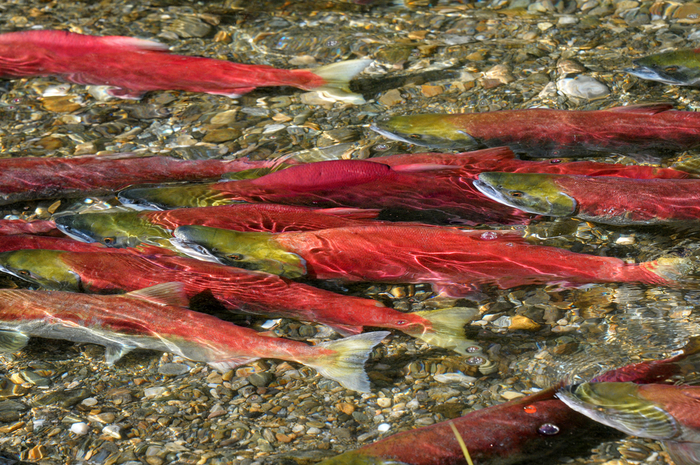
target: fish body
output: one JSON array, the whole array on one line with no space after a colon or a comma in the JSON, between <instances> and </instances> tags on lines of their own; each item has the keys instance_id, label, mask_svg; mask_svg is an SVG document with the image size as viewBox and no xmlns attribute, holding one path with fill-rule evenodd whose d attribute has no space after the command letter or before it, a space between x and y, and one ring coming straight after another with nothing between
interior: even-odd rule
<instances>
[{"instance_id":1,"label":"fish body","mask_svg":"<svg viewBox=\"0 0 700 465\"><path fill-rule=\"evenodd\" d=\"M213 180L218 179L225 173L272 166L274 162L238 160L184 160L163 156L141 156L137 154L125 153L115 155L97 156L93 155L67 158L49 158L31 157L9 158L0 160L0 205L32 200L109 194L132 185L168 182Z\"/></svg>"},{"instance_id":2,"label":"fish body","mask_svg":"<svg viewBox=\"0 0 700 465\"><path fill-rule=\"evenodd\" d=\"M683 49L679 50L671 51L650 55L633 61L634 67L625 69L626 72L642 79L656 81L671 85L688 86L696 86L700 85L700 49Z\"/></svg>"},{"instance_id":3,"label":"fish body","mask_svg":"<svg viewBox=\"0 0 700 465\"><path fill-rule=\"evenodd\" d=\"M388 332L368 333L329 343L313 346L290 340L262 335L249 328L243 328L209 315L185 309L187 299L182 295L175 298L169 294L180 287L166 284L123 295L105 296L56 291L0 290L0 332L4 333L3 343L9 339L24 345L27 335L101 344L107 347L106 356L108 362L113 363L130 350L140 348L171 352L192 360L206 362L218 370L225 371L261 358L275 358L297 362L314 367L323 375L335 379L348 389L369 392L369 381L362 367L373 347L387 336Z\"/></svg>"},{"instance_id":4,"label":"fish body","mask_svg":"<svg viewBox=\"0 0 700 465\"><path fill-rule=\"evenodd\" d=\"M700 146L700 112L673 110L671 105L657 104L631 106L592 111L578 111L547 109L508 110L480 113L454 114L430 114L391 117L388 121L378 123L372 128L387 137L413 144L442 149L473 149L483 147L509 146L513 151L532 157L560 157L593 156L611 153L668 155Z\"/></svg>"},{"instance_id":5,"label":"fish body","mask_svg":"<svg viewBox=\"0 0 700 465\"><path fill-rule=\"evenodd\" d=\"M191 243L203 248L225 264L281 273L290 276L305 276L316 279L331 279L350 282L431 283L439 291L457 296L469 294L482 285L495 285L502 289L531 284L549 284L576 285L601 282L636 282L673 285L686 265L684 259L668 259L637 264L628 264L619 259L574 253L563 249L526 243L521 232L472 230L404 224L339 228L316 231L279 233L246 233L195 226L182 226L175 230L175 240L180 241L183 252Z\"/></svg>"},{"instance_id":6,"label":"fish body","mask_svg":"<svg viewBox=\"0 0 700 465\"><path fill-rule=\"evenodd\" d=\"M513 208L505 207L484 197L473 187L470 179L459 175L460 167L445 165L411 165L392 167L379 163L361 160L337 160L295 166L256 179L185 186L128 189L118 194L122 203L144 207L166 208L222 205L240 202L272 203L292 205L309 205L322 208L347 207L381 209L391 212L408 212L428 218L469 224L490 223L521 223L529 219L529 215L515 212Z\"/></svg>"},{"instance_id":7,"label":"fish body","mask_svg":"<svg viewBox=\"0 0 700 465\"><path fill-rule=\"evenodd\" d=\"M471 412L459 418L395 434L360 448L323 461L319 465L463 465L467 463L450 424L454 425L462 438L475 465L506 465L518 463L551 463L543 459L563 453L570 458L578 447L588 450L601 442L616 439L615 431L600 425L569 408L555 396L556 387L523 398ZM667 360L642 363L607 372L599 377L614 379L622 376L637 383L657 382L666 375L681 374L681 364L691 361L696 354L696 347Z\"/></svg>"},{"instance_id":8,"label":"fish body","mask_svg":"<svg viewBox=\"0 0 700 465\"><path fill-rule=\"evenodd\" d=\"M248 313L299 319L328 325L345 335L359 334L365 326L397 329L432 344L451 349L475 357L475 363L480 364L480 347L464 337L464 326L479 314L473 309L460 308L431 311L404 313L388 308L374 300L342 295L285 279L269 274L235 268L179 256L145 255L133 253L71 252L48 250L20 250L0 254L0 269L21 278L50 289L106 293L129 291L175 281L182 283L184 291L189 298L202 292L208 292L227 308Z\"/></svg>"},{"instance_id":9,"label":"fish body","mask_svg":"<svg viewBox=\"0 0 700 465\"><path fill-rule=\"evenodd\" d=\"M0 236L0 252L9 252L27 249L43 249L76 252L93 252L116 253L155 255L173 255L175 253L167 249L159 247L143 245L131 248L110 248L98 243L87 243L64 237L18 234L19 235Z\"/></svg>"},{"instance_id":10,"label":"fish body","mask_svg":"<svg viewBox=\"0 0 700 465\"><path fill-rule=\"evenodd\" d=\"M336 90L350 102L359 103L364 101L360 96L347 92L346 83L369 64L369 59L339 63L315 70L285 70L262 65L249 65L214 59L173 54L169 53L166 45L154 41L120 36L93 36L54 30L9 32L0 36L0 76L12 78L43 75L56 76L73 83L110 86L109 95L121 98L140 99L146 92L161 90L179 90L224 95L234 98L263 86L290 86L306 90L317 89Z\"/></svg>"},{"instance_id":11,"label":"fish body","mask_svg":"<svg viewBox=\"0 0 700 465\"><path fill-rule=\"evenodd\" d=\"M575 217L588 221L614 225L643 225L682 222L697 222L700 218L700 180L692 179L630 179L592 176L508 173L481 173L473 185L485 195L504 204L531 213L561 217Z\"/></svg>"},{"instance_id":12,"label":"fish body","mask_svg":"<svg viewBox=\"0 0 700 465\"><path fill-rule=\"evenodd\" d=\"M664 441L663 442L676 465L688 465L700 463L700 387L677 385L651 384L639 385L631 382L621 383L599 382L569 386L560 390L557 396L570 407L592 419L631 435Z\"/></svg>"},{"instance_id":13,"label":"fish body","mask_svg":"<svg viewBox=\"0 0 700 465\"><path fill-rule=\"evenodd\" d=\"M51 220L38 220L28 221L19 219L13 220L0 219L0 236L31 234L61 234L56 228L55 223Z\"/></svg>"},{"instance_id":14,"label":"fish body","mask_svg":"<svg viewBox=\"0 0 700 465\"><path fill-rule=\"evenodd\" d=\"M278 232L312 230L372 223L372 219L378 215L379 211L344 208L324 209L268 204L235 204L224 206L169 210L165 211L113 212L88 213L76 215L69 215L56 218L59 229L74 238L88 242L100 242L111 247L132 247L142 243L166 247L170 247L173 230L182 225L199 225L243 231Z\"/></svg>"},{"instance_id":15,"label":"fish body","mask_svg":"<svg viewBox=\"0 0 700 465\"><path fill-rule=\"evenodd\" d=\"M525 161L516 159L512 151L504 146L466 154L424 154L392 156L366 160L337 160L298 165L254 179L206 184L126 189L118 195L123 203L141 208L167 208L224 205L239 202L273 203L291 205L305 205L324 208L347 207L381 209L388 215L394 213L400 218L409 212L409 219L419 218L424 221L466 224L498 223L515 224L529 221L531 217L502 206L480 194L472 183L481 171L547 172L560 173L591 174L606 176L685 178L691 175L682 171L644 166L630 166L590 162L554 163L547 161Z\"/></svg>"}]
</instances>

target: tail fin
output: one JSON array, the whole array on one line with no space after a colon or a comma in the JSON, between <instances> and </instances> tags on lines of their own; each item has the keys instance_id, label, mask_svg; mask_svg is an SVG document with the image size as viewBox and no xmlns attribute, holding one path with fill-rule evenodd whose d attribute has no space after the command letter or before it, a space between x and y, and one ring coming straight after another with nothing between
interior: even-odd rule
<instances>
[{"instance_id":1,"label":"tail fin","mask_svg":"<svg viewBox=\"0 0 700 465\"><path fill-rule=\"evenodd\" d=\"M332 99L354 104L361 104L365 103L364 98L360 95L351 92L348 86L350 80L367 67L372 62L371 58L339 62L313 69L312 72L322 78L327 84L314 90L322 92Z\"/></svg>"},{"instance_id":2,"label":"tail fin","mask_svg":"<svg viewBox=\"0 0 700 465\"><path fill-rule=\"evenodd\" d=\"M431 322L433 328L431 332L413 333L406 331L410 335L433 345L453 350L463 355L474 356L480 354L482 351L481 347L475 342L467 339L464 333L464 326L472 321L477 317L479 313L477 309L464 307L455 307L442 310L424 311L414 312L418 315Z\"/></svg>"},{"instance_id":3,"label":"tail fin","mask_svg":"<svg viewBox=\"0 0 700 465\"><path fill-rule=\"evenodd\" d=\"M390 334L388 331L377 331L348 337L333 341L322 343L317 346L335 351L334 354L302 362L313 367L323 376L336 380L345 388L361 392L370 392L370 386L369 379L364 370L364 364L368 358L371 351L380 341Z\"/></svg>"},{"instance_id":4,"label":"tail fin","mask_svg":"<svg viewBox=\"0 0 700 465\"><path fill-rule=\"evenodd\" d=\"M679 257L662 257L652 261L640 263L643 268L657 276L662 281L666 284L672 286L677 286L682 283L697 282L697 277L692 277L690 273L697 272L690 259Z\"/></svg>"}]
</instances>

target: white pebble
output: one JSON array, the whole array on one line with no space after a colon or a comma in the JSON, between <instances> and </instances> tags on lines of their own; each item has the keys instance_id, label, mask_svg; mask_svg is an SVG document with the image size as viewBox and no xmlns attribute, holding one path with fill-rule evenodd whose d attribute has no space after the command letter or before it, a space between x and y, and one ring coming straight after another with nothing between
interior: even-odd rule
<instances>
[{"instance_id":1,"label":"white pebble","mask_svg":"<svg viewBox=\"0 0 700 465\"><path fill-rule=\"evenodd\" d=\"M98 402L94 397L90 397L83 399L84 400L80 403L83 405L89 407L95 406Z\"/></svg>"},{"instance_id":2,"label":"white pebble","mask_svg":"<svg viewBox=\"0 0 700 465\"><path fill-rule=\"evenodd\" d=\"M381 432L385 432L389 430L390 429L390 425L386 423L382 423L376 428Z\"/></svg>"},{"instance_id":3,"label":"white pebble","mask_svg":"<svg viewBox=\"0 0 700 465\"><path fill-rule=\"evenodd\" d=\"M88 424L83 422L79 422L71 425L70 430L72 432L77 435L83 435L88 433L90 428Z\"/></svg>"},{"instance_id":4,"label":"white pebble","mask_svg":"<svg viewBox=\"0 0 700 465\"><path fill-rule=\"evenodd\" d=\"M475 382L477 378L466 375L462 373L446 373L442 374L436 374L432 376L437 381L443 383L449 383L456 382L462 384L467 385L471 384Z\"/></svg>"},{"instance_id":5,"label":"white pebble","mask_svg":"<svg viewBox=\"0 0 700 465\"><path fill-rule=\"evenodd\" d=\"M568 25L575 24L580 20L574 16L570 15L566 15L559 18L558 23L560 25Z\"/></svg>"},{"instance_id":6,"label":"white pebble","mask_svg":"<svg viewBox=\"0 0 700 465\"><path fill-rule=\"evenodd\" d=\"M318 428L314 427L310 427L309 429L308 427L307 434L310 435L316 435L320 433L322 431Z\"/></svg>"},{"instance_id":7,"label":"white pebble","mask_svg":"<svg viewBox=\"0 0 700 465\"><path fill-rule=\"evenodd\" d=\"M589 76L580 75L573 78L566 78L562 79L557 82L557 87L559 91L570 97L586 99L595 99L607 96L610 92L606 85Z\"/></svg>"}]
</instances>

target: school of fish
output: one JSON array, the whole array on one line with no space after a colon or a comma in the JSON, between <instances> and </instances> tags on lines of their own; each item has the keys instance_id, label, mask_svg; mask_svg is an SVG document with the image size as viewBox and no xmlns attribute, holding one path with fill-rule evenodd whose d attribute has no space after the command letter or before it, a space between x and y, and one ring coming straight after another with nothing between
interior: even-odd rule
<instances>
[{"instance_id":1,"label":"school of fish","mask_svg":"<svg viewBox=\"0 0 700 465\"><path fill-rule=\"evenodd\" d=\"M422 153L302 163L289 159L182 160L161 156L126 153L65 159L24 157L0 159L0 205L43 199L78 199L102 195L116 196L123 205L96 213L58 212L49 220L0 219L0 271L25 281L28 289L0 289L0 352L20 352L33 336L104 345L106 363L112 365L131 350L148 349L173 353L224 372L264 357L304 364L348 390L368 392L373 389L363 365L393 330L461 355L471 366L489 363L483 346L466 336L465 327L480 316L476 306L454 306L455 299L484 300L490 289L509 289L532 285L575 287L598 283L636 283L680 289L698 287L696 259L673 253L636 264L616 257L582 253L541 244L521 227L545 218L562 217L615 226L696 225L700 218L700 180L692 169L557 159L616 155L665 157L700 147L700 113L661 104L642 104L587 111L533 108L479 113L403 115L377 119L370 128L391 139L441 150L473 150L459 153ZM622 433L660 440L677 465L700 464L700 388L684 385L683 374L700 368L700 342L693 338L680 354L669 359L630 365L575 385L559 384L529 396L420 429L406 431L321 462L326 465L455 465L467 463L454 427L477 465L502 465L543 459L571 449L574 441L589 449ZM55 30L32 30L0 34L0 78L47 76L77 84L100 86L109 98L140 99L148 92L178 90L236 97L265 86L292 86L352 105L365 102L347 84L372 62L363 58L307 70L287 70L170 53L167 46L150 40L116 36L100 37ZM229 312L308 321L331 327L339 336L314 345L273 336L188 308L193 297L208 295ZM428 284L432 289L436 310L403 312L375 300L319 288L323 281L339 286L350 283ZM672 85L699 85L698 50L680 50L637 59L628 74Z\"/></svg>"}]
</instances>

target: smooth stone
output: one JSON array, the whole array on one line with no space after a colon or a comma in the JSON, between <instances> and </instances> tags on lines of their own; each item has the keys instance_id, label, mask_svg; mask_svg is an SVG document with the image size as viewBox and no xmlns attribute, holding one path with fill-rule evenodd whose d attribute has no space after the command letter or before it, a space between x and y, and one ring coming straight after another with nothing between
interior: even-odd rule
<instances>
[{"instance_id":1,"label":"smooth stone","mask_svg":"<svg viewBox=\"0 0 700 465\"><path fill-rule=\"evenodd\" d=\"M566 78L562 79L557 82L557 89L561 92L569 97L579 98L591 100L601 98L610 94L610 91L606 85L589 76L580 75L573 78Z\"/></svg>"},{"instance_id":2,"label":"smooth stone","mask_svg":"<svg viewBox=\"0 0 700 465\"><path fill-rule=\"evenodd\" d=\"M249 376L248 379L253 386L258 387L265 387L269 385L274 379L274 375L267 372L261 373L254 373Z\"/></svg>"},{"instance_id":3,"label":"smooth stone","mask_svg":"<svg viewBox=\"0 0 700 465\"><path fill-rule=\"evenodd\" d=\"M158 369L158 373L163 375L170 376L176 376L184 374L190 371L190 368L186 365L179 363L167 363L162 365Z\"/></svg>"},{"instance_id":4,"label":"smooth stone","mask_svg":"<svg viewBox=\"0 0 700 465\"><path fill-rule=\"evenodd\" d=\"M90 429L89 425L86 423L82 422L78 422L71 425L70 430L73 433L77 435L83 435L88 433Z\"/></svg>"}]
</instances>

